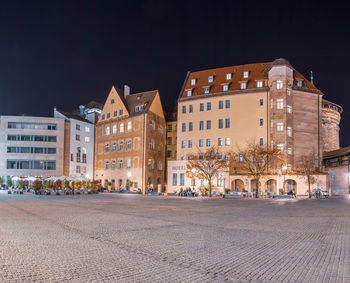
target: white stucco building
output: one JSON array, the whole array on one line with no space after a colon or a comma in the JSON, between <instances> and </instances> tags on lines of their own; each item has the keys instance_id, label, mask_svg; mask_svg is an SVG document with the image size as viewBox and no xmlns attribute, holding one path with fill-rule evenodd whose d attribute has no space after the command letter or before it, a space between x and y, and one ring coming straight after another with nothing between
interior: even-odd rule
<instances>
[{"instance_id":1,"label":"white stucco building","mask_svg":"<svg viewBox=\"0 0 350 283\"><path fill-rule=\"evenodd\" d=\"M63 174L64 138L64 119L58 118L18 116L0 116L0 175L5 181L9 177L38 177L59 176Z\"/></svg>"}]
</instances>

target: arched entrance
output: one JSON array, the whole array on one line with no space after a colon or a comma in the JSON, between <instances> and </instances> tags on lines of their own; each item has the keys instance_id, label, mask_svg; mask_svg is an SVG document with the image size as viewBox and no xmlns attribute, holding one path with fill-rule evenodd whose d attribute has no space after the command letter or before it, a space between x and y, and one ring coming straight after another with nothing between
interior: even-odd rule
<instances>
[{"instance_id":1,"label":"arched entrance","mask_svg":"<svg viewBox=\"0 0 350 283\"><path fill-rule=\"evenodd\" d=\"M277 192L277 181L274 179L269 179L265 184L265 189L269 192Z\"/></svg>"},{"instance_id":2,"label":"arched entrance","mask_svg":"<svg viewBox=\"0 0 350 283\"><path fill-rule=\"evenodd\" d=\"M231 182L231 191L236 192L242 192L244 188L244 182L240 179L236 179Z\"/></svg>"},{"instance_id":3,"label":"arched entrance","mask_svg":"<svg viewBox=\"0 0 350 283\"><path fill-rule=\"evenodd\" d=\"M284 185L284 189L285 193L287 193L292 190L293 190L294 193L297 194L297 182L295 180L291 179L287 179L286 181L285 179Z\"/></svg>"}]
</instances>

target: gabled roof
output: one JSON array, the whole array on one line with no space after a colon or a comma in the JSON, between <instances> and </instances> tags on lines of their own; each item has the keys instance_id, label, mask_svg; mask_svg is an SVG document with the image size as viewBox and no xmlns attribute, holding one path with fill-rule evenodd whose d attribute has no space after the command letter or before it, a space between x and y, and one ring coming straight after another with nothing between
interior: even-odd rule
<instances>
[{"instance_id":1,"label":"gabled roof","mask_svg":"<svg viewBox=\"0 0 350 283\"><path fill-rule=\"evenodd\" d=\"M56 110L58 112L64 116L68 119L73 119L88 123L93 124L90 121L85 119L79 115L74 113L72 113Z\"/></svg>"},{"instance_id":2,"label":"gabled roof","mask_svg":"<svg viewBox=\"0 0 350 283\"><path fill-rule=\"evenodd\" d=\"M267 82L269 69L274 66L280 66L285 65L293 69L293 75L295 79L301 79L306 84L301 87L293 86L294 89L315 92L321 92L301 74L291 66L291 65L287 60L280 58L272 62L248 64L242 65L211 69L188 73L182 91L180 94L180 98L186 98L187 90L192 90L192 96L204 96L203 89L205 87L210 87L210 94L223 93L222 88L223 84L229 84L228 92L236 92L254 90L258 89L256 83L259 80ZM246 90L240 90L240 82L246 82ZM248 71L248 78L243 78L243 72ZM208 82L208 77L213 76L214 78L213 82ZM231 80L226 80L226 74L231 74ZM191 85L191 80L193 79L197 80L194 86ZM265 87L268 87L265 82Z\"/></svg>"},{"instance_id":3,"label":"gabled roof","mask_svg":"<svg viewBox=\"0 0 350 283\"><path fill-rule=\"evenodd\" d=\"M158 91L159 90L154 90L150 91L133 94L127 95L126 99L127 107L129 111L129 115L132 116L138 115L144 112L148 112L149 108L153 101ZM142 111L136 112L135 109L137 105L144 105L144 110Z\"/></svg>"}]
</instances>

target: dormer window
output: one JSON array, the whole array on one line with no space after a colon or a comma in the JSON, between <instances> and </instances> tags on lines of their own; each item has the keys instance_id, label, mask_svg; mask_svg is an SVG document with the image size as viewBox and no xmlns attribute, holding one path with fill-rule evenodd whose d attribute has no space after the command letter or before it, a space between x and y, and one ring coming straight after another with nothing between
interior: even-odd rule
<instances>
[{"instance_id":1,"label":"dormer window","mask_svg":"<svg viewBox=\"0 0 350 283\"><path fill-rule=\"evenodd\" d=\"M135 108L135 112L143 111L144 109L144 105L137 105Z\"/></svg>"},{"instance_id":2,"label":"dormer window","mask_svg":"<svg viewBox=\"0 0 350 283\"><path fill-rule=\"evenodd\" d=\"M263 81L258 81L256 82L257 88L259 88L263 87Z\"/></svg>"},{"instance_id":3,"label":"dormer window","mask_svg":"<svg viewBox=\"0 0 350 283\"><path fill-rule=\"evenodd\" d=\"M231 73L227 73L226 76L226 80L231 80L232 78L232 74Z\"/></svg>"},{"instance_id":4,"label":"dormer window","mask_svg":"<svg viewBox=\"0 0 350 283\"><path fill-rule=\"evenodd\" d=\"M208 76L208 81L209 83L213 82L214 77L212 76Z\"/></svg>"},{"instance_id":5,"label":"dormer window","mask_svg":"<svg viewBox=\"0 0 350 283\"><path fill-rule=\"evenodd\" d=\"M301 80L296 80L296 83L297 87L302 87L303 85L303 81Z\"/></svg>"},{"instance_id":6,"label":"dormer window","mask_svg":"<svg viewBox=\"0 0 350 283\"><path fill-rule=\"evenodd\" d=\"M196 79L191 79L191 86L194 86L196 83Z\"/></svg>"},{"instance_id":7,"label":"dormer window","mask_svg":"<svg viewBox=\"0 0 350 283\"><path fill-rule=\"evenodd\" d=\"M241 82L240 85L240 89L246 89L247 85L247 83L245 82Z\"/></svg>"},{"instance_id":8,"label":"dormer window","mask_svg":"<svg viewBox=\"0 0 350 283\"><path fill-rule=\"evenodd\" d=\"M187 90L187 97L188 97L192 96L192 90Z\"/></svg>"},{"instance_id":9,"label":"dormer window","mask_svg":"<svg viewBox=\"0 0 350 283\"><path fill-rule=\"evenodd\" d=\"M135 108L135 112L139 112L140 108L139 110L139 106L136 106Z\"/></svg>"},{"instance_id":10,"label":"dormer window","mask_svg":"<svg viewBox=\"0 0 350 283\"><path fill-rule=\"evenodd\" d=\"M204 94L209 94L210 92L210 87L205 87L204 90Z\"/></svg>"},{"instance_id":11,"label":"dormer window","mask_svg":"<svg viewBox=\"0 0 350 283\"><path fill-rule=\"evenodd\" d=\"M222 86L222 91L224 92L228 91L229 87L229 86L230 85L226 84Z\"/></svg>"},{"instance_id":12,"label":"dormer window","mask_svg":"<svg viewBox=\"0 0 350 283\"><path fill-rule=\"evenodd\" d=\"M243 78L248 78L249 74L249 72L248 71L244 71L243 74Z\"/></svg>"},{"instance_id":13,"label":"dormer window","mask_svg":"<svg viewBox=\"0 0 350 283\"><path fill-rule=\"evenodd\" d=\"M144 105L141 105L140 108L141 111L145 110L144 109Z\"/></svg>"}]
</instances>

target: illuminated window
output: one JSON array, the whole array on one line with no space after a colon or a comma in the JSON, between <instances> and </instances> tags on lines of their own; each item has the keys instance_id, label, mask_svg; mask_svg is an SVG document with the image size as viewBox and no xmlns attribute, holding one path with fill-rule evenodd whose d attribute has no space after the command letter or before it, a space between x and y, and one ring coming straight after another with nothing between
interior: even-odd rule
<instances>
[{"instance_id":1,"label":"illuminated window","mask_svg":"<svg viewBox=\"0 0 350 283\"><path fill-rule=\"evenodd\" d=\"M244 83L240 83L240 89L246 89L246 82L242 82Z\"/></svg>"},{"instance_id":2,"label":"illuminated window","mask_svg":"<svg viewBox=\"0 0 350 283\"><path fill-rule=\"evenodd\" d=\"M257 88L259 88L263 87L263 81L257 81Z\"/></svg>"},{"instance_id":3,"label":"illuminated window","mask_svg":"<svg viewBox=\"0 0 350 283\"><path fill-rule=\"evenodd\" d=\"M225 140L225 146L230 146L230 138L226 137Z\"/></svg>"},{"instance_id":4,"label":"illuminated window","mask_svg":"<svg viewBox=\"0 0 350 283\"><path fill-rule=\"evenodd\" d=\"M231 73L227 73L226 76L226 80L231 80L232 78L232 74Z\"/></svg>"},{"instance_id":5,"label":"illuminated window","mask_svg":"<svg viewBox=\"0 0 350 283\"><path fill-rule=\"evenodd\" d=\"M283 99L277 99L277 109L281 110L282 108L283 110L284 104Z\"/></svg>"},{"instance_id":6,"label":"illuminated window","mask_svg":"<svg viewBox=\"0 0 350 283\"><path fill-rule=\"evenodd\" d=\"M191 79L191 86L194 86L196 83L196 79Z\"/></svg>"},{"instance_id":7,"label":"illuminated window","mask_svg":"<svg viewBox=\"0 0 350 283\"><path fill-rule=\"evenodd\" d=\"M117 133L117 125L113 125L112 128L112 133L113 135Z\"/></svg>"},{"instance_id":8,"label":"illuminated window","mask_svg":"<svg viewBox=\"0 0 350 283\"><path fill-rule=\"evenodd\" d=\"M90 132L90 127L86 126L85 128L85 132Z\"/></svg>"},{"instance_id":9,"label":"illuminated window","mask_svg":"<svg viewBox=\"0 0 350 283\"><path fill-rule=\"evenodd\" d=\"M290 156L292 153L292 148L288 148L287 151Z\"/></svg>"},{"instance_id":10,"label":"illuminated window","mask_svg":"<svg viewBox=\"0 0 350 283\"><path fill-rule=\"evenodd\" d=\"M85 137L85 142L88 142L86 143L90 142L90 137Z\"/></svg>"},{"instance_id":11,"label":"illuminated window","mask_svg":"<svg viewBox=\"0 0 350 283\"><path fill-rule=\"evenodd\" d=\"M290 137L292 137L292 127L287 127L287 135Z\"/></svg>"},{"instance_id":12,"label":"illuminated window","mask_svg":"<svg viewBox=\"0 0 350 283\"><path fill-rule=\"evenodd\" d=\"M187 97L188 97L192 96L192 90L187 90Z\"/></svg>"},{"instance_id":13,"label":"illuminated window","mask_svg":"<svg viewBox=\"0 0 350 283\"><path fill-rule=\"evenodd\" d=\"M105 134L106 136L110 135L110 128L108 125L105 129Z\"/></svg>"},{"instance_id":14,"label":"illuminated window","mask_svg":"<svg viewBox=\"0 0 350 283\"><path fill-rule=\"evenodd\" d=\"M120 124L120 128L119 132L122 133L124 132L124 123L122 123Z\"/></svg>"},{"instance_id":15,"label":"illuminated window","mask_svg":"<svg viewBox=\"0 0 350 283\"><path fill-rule=\"evenodd\" d=\"M249 72L248 71L244 71L243 74L243 78L248 78L249 74Z\"/></svg>"},{"instance_id":16,"label":"illuminated window","mask_svg":"<svg viewBox=\"0 0 350 283\"><path fill-rule=\"evenodd\" d=\"M213 82L213 76L208 76L208 81L209 83Z\"/></svg>"},{"instance_id":17,"label":"illuminated window","mask_svg":"<svg viewBox=\"0 0 350 283\"><path fill-rule=\"evenodd\" d=\"M287 106L287 113L291 114L292 112L292 106L288 105Z\"/></svg>"},{"instance_id":18,"label":"illuminated window","mask_svg":"<svg viewBox=\"0 0 350 283\"><path fill-rule=\"evenodd\" d=\"M284 144L277 144L277 149L279 149L282 153L284 150Z\"/></svg>"},{"instance_id":19,"label":"illuminated window","mask_svg":"<svg viewBox=\"0 0 350 283\"><path fill-rule=\"evenodd\" d=\"M284 130L284 126L283 122L279 122L278 124L277 122L277 131L280 132Z\"/></svg>"},{"instance_id":20,"label":"illuminated window","mask_svg":"<svg viewBox=\"0 0 350 283\"><path fill-rule=\"evenodd\" d=\"M276 85L277 90L278 89L282 89L283 87L283 81L279 80L277 80Z\"/></svg>"},{"instance_id":21,"label":"illuminated window","mask_svg":"<svg viewBox=\"0 0 350 283\"><path fill-rule=\"evenodd\" d=\"M130 120L127 124L127 131L131 131L132 127L132 123Z\"/></svg>"}]
</instances>

